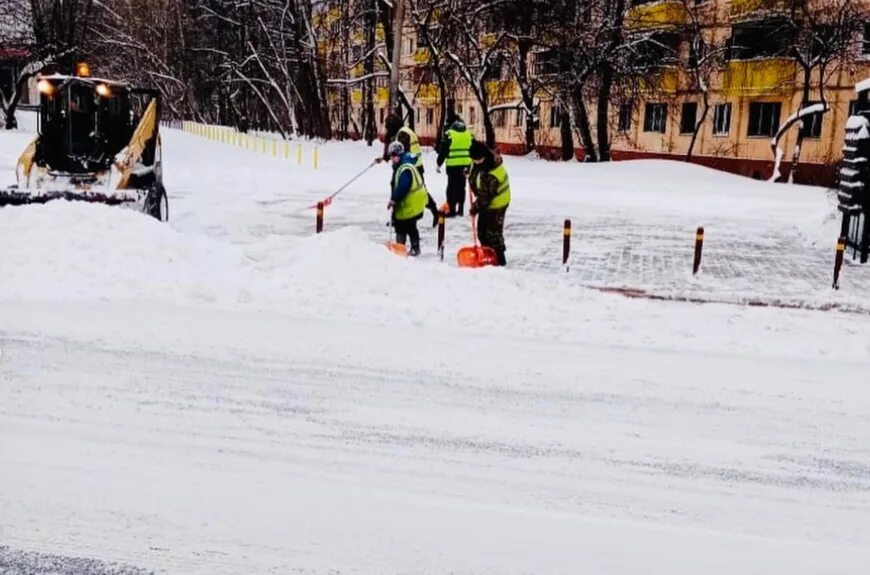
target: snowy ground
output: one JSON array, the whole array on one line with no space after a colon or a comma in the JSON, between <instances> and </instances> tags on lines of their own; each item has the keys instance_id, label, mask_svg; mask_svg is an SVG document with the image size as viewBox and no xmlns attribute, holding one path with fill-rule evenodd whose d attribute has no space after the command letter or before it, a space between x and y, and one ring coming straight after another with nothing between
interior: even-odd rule
<instances>
[{"instance_id":1,"label":"snowy ground","mask_svg":"<svg viewBox=\"0 0 870 575\"><path fill-rule=\"evenodd\" d=\"M59 204L0 212L0 574L7 556L81 558L163 573L772 573L855 573L870 561L870 396L864 382L870 358L870 318L856 314L630 300L583 287L633 287L664 295L727 301L759 300L864 306L868 274L857 265L845 268L840 292L829 289L837 222L825 190L764 184L678 164L646 162L600 166L562 165L507 158L515 193L507 230L509 269L462 270L434 256L434 231L423 236L426 256L414 262L394 257L380 243L387 238L387 167L376 167L327 208L327 233L315 237L312 204L355 174L378 152L358 144L331 144L321 149L321 170L167 130L165 153L172 214L169 226L121 209ZM0 183L7 177L29 134L0 134ZM708 230L704 273L691 278L691 249L697 225ZM561 267L561 222L573 219L575 251L569 273ZM449 221L448 256L471 239L467 221ZM442 201L444 180L427 156L431 188Z\"/></svg>"}]
</instances>

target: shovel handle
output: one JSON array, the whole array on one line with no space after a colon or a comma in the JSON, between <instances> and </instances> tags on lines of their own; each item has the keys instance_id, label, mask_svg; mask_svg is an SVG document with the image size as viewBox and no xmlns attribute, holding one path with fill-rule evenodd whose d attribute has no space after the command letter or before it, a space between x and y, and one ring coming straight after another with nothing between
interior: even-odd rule
<instances>
[{"instance_id":1,"label":"shovel handle","mask_svg":"<svg viewBox=\"0 0 870 575\"><path fill-rule=\"evenodd\" d=\"M474 247L476 248L478 245L476 227L476 217L471 214L472 207L474 202L473 195L471 187L469 182L468 190L469 200L469 213L471 220L471 227Z\"/></svg>"}]
</instances>

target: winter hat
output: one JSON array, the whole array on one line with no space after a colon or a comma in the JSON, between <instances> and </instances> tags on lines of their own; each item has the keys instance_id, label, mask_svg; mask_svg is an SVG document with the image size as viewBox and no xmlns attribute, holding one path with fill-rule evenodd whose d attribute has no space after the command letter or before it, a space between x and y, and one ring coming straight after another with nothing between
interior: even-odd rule
<instances>
[{"instance_id":1,"label":"winter hat","mask_svg":"<svg viewBox=\"0 0 870 575\"><path fill-rule=\"evenodd\" d=\"M391 113L386 116L385 122L385 126L387 130L393 131L397 131L402 128L403 124L402 120L396 113Z\"/></svg>"},{"instance_id":2,"label":"winter hat","mask_svg":"<svg viewBox=\"0 0 870 575\"><path fill-rule=\"evenodd\" d=\"M477 140L473 140L469 149L469 155L472 160L483 159L492 157L492 153L487 146Z\"/></svg>"},{"instance_id":3,"label":"winter hat","mask_svg":"<svg viewBox=\"0 0 870 575\"><path fill-rule=\"evenodd\" d=\"M393 156L402 156L405 152L404 147L399 141L395 141L389 144L388 151L388 155Z\"/></svg>"}]
</instances>

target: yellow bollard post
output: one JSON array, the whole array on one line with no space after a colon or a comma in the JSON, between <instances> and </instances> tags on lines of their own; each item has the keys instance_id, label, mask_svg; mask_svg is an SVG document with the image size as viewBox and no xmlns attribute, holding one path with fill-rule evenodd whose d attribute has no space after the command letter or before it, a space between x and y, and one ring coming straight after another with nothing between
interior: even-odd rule
<instances>
[{"instance_id":1,"label":"yellow bollard post","mask_svg":"<svg viewBox=\"0 0 870 575\"><path fill-rule=\"evenodd\" d=\"M272 155L273 157L277 157L277 141L275 140L273 140L272 147Z\"/></svg>"},{"instance_id":2,"label":"yellow bollard post","mask_svg":"<svg viewBox=\"0 0 870 575\"><path fill-rule=\"evenodd\" d=\"M317 146L316 145L313 151L313 164L314 170L317 170L319 166L319 147Z\"/></svg>"},{"instance_id":3,"label":"yellow bollard post","mask_svg":"<svg viewBox=\"0 0 870 575\"><path fill-rule=\"evenodd\" d=\"M285 160L289 159L290 147L289 142L285 141L284 146L284 156Z\"/></svg>"},{"instance_id":4,"label":"yellow bollard post","mask_svg":"<svg viewBox=\"0 0 870 575\"><path fill-rule=\"evenodd\" d=\"M298 142L297 147L297 163L298 165L302 165L303 159L303 155L302 144Z\"/></svg>"}]
</instances>

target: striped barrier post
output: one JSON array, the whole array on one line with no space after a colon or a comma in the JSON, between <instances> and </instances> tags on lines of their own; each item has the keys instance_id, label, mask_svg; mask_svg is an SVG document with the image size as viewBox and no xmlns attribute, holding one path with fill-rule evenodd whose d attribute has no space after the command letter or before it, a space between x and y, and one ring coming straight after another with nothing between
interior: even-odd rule
<instances>
[{"instance_id":1,"label":"striped barrier post","mask_svg":"<svg viewBox=\"0 0 870 575\"><path fill-rule=\"evenodd\" d=\"M702 257L704 238L704 227L698 227L696 233L696 237L694 253L693 270L693 275L697 274L700 268Z\"/></svg>"}]
</instances>

